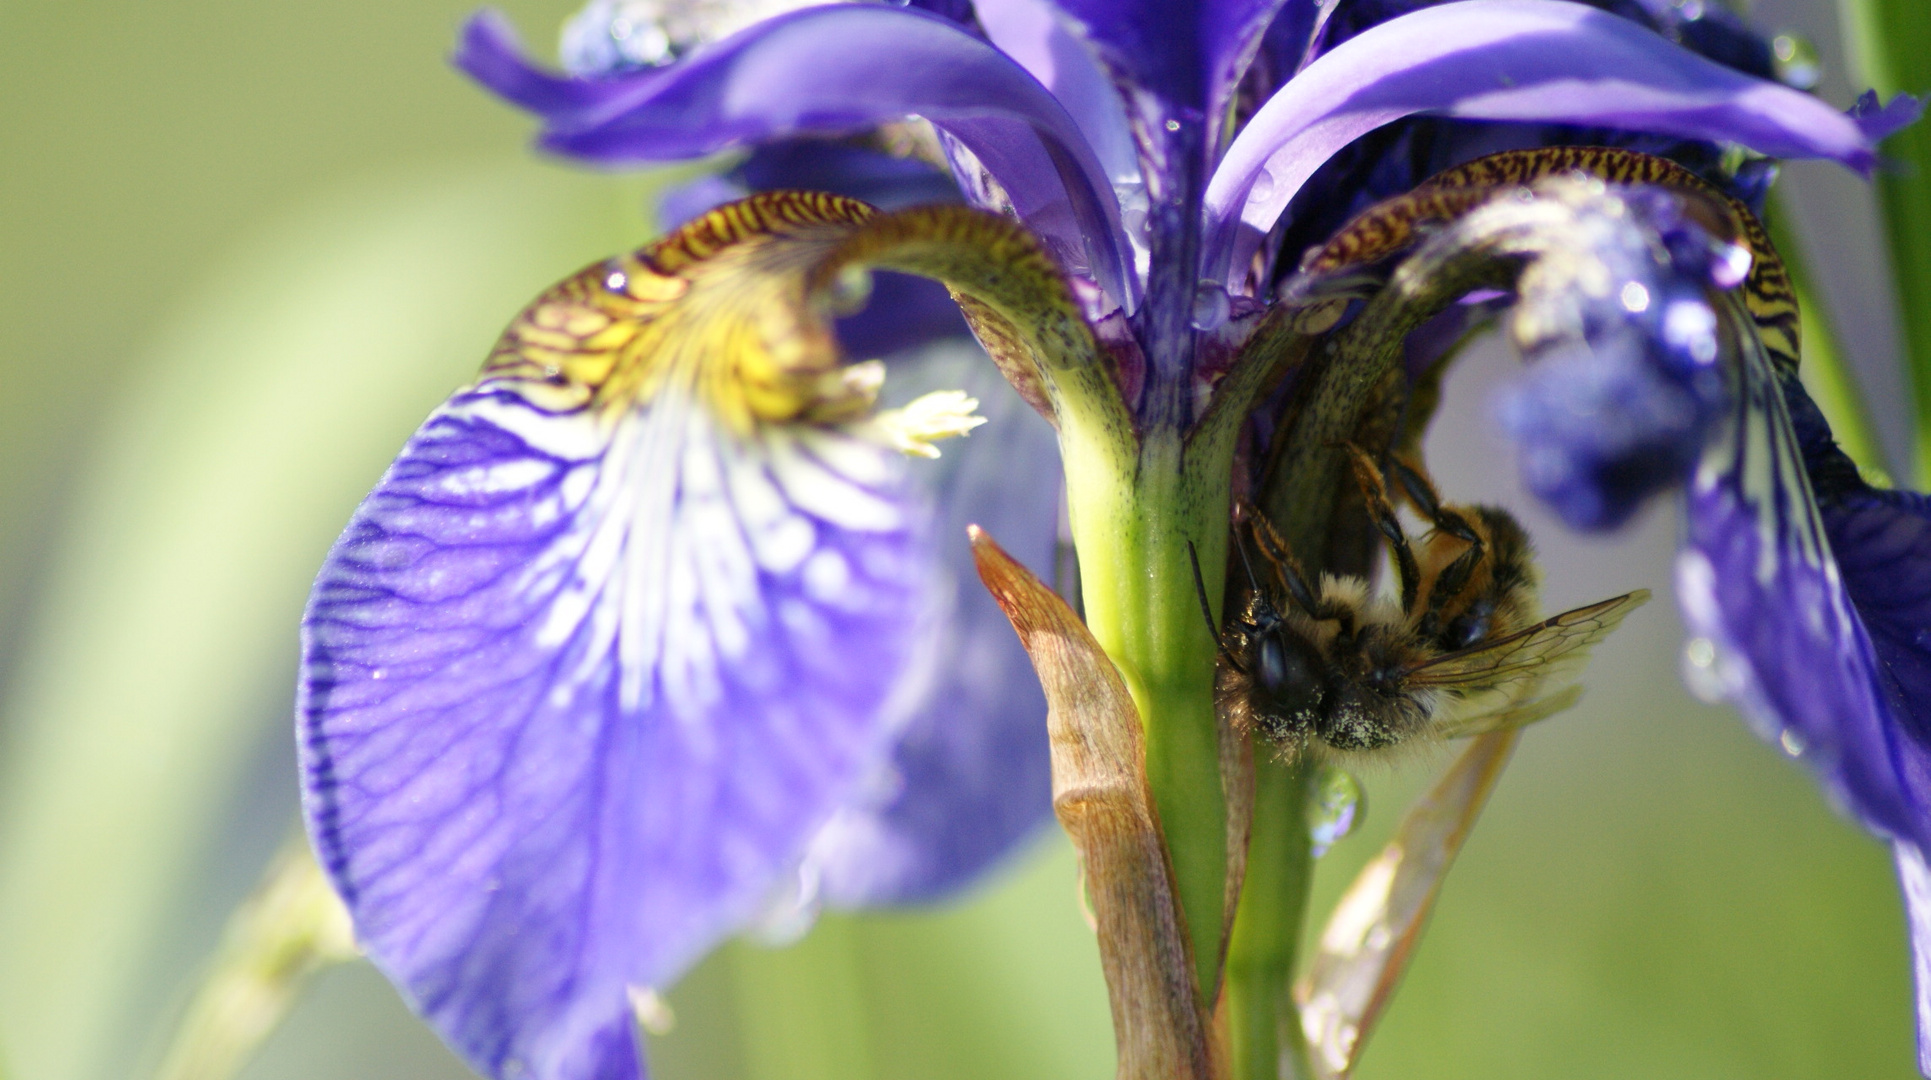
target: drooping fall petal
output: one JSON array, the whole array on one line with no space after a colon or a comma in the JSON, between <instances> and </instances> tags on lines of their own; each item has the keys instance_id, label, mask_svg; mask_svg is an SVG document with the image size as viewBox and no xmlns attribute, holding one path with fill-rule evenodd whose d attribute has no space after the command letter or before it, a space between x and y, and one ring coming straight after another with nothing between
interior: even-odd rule
<instances>
[{"instance_id":1,"label":"drooping fall petal","mask_svg":"<svg viewBox=\"0 0 1931 1080\"><path fill-rule=\"evenodd\" d=\"M843 199L776 197L714 213L638 256L593 267L550 291L512 325L481 378L427 420L348 527L318 579L306 622L300 715L305 805L316 850L354 915L359 939L420 1012L478 1069L498 1078L607 1078L637 1074L627 990L663 985L756 910L812 834L883 754L898 724L891 705L921 619L924 521L897 454L864 432L862 406L808 312L795 266L834 247L869 211Z\"/></svg>"}]
</instances>

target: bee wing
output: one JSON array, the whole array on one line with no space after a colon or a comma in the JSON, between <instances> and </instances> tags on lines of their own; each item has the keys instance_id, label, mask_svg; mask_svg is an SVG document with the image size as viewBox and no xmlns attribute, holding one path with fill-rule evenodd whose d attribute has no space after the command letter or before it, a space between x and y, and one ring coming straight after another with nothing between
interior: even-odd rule
<instances>
[{"instance_id":1,"label":"bee wing","mask_svg":"<svg viewBox=\"0 0 1931 1080\"><path fill-rule=\"evenodd\" d=\"M1441 721L1434 730L1443 738L1458 738L1523 727L1548 718L1575 705L1582 695L1582 686L1572 684L1554 694L1472 715Z\"/></svg>"},{"instance_id":2,"label":"bee wing","mask_svg":"<svg viewBox=\"0 0 1931 1080\"><path fill-rule=\"evenodd\" d=\"M1649 590L1636 591L1560 614L1498 640L1439 656L1413 666L1404 674L1409 686L1478 692L1554 676L1586 660L1587 650L1608 635L1629 612L1649 600Z\"/></svg>"}]
</instances>

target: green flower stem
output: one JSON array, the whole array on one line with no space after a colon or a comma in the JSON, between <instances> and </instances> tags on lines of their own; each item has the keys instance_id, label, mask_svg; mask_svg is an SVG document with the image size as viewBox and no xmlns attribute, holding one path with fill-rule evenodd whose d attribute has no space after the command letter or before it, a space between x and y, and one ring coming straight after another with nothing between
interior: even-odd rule
<instances>
[{"instance_id":1,"label":"green flower stem","mask_svg":"<svg viewBox=\"0 0 1931 1080\"><path fill-rule=\"evenodd\" d=\"M1233 1080L1312 1080L1297 1011L1289 997L1314 869L1305 812L1312 769L1263 760L1256 762L1256 798L1246 874L1228 956L1225 989Z\"/></svg>"},{"instance_id":2,"label":"green flower stem","mask_svg":"<svg viewBox=\"0 0 1931 1080\"><path fill-rule=\"evenodd\" d=\"M853 918L833 914L821 918L803 940L783 948L769 949L741 941L730 944L746 1072L752 1080L871 1080L876 1074L860 960L858 930Z\"/></svg>"},{"instance_id":3,"label":"green flower stem","mask_svg":"<svg viewBox=\"0 0 1931 1080\"><path fill-rule=\"evenodd\" d=\"M1931 479L1931 368L1931 127L1921 121L1895 134L1882 145L1882 152L1902 167L1883 169L1878 178L1893 273L1897 286L1906 359L1913 383L1917 418L1917 474L1920 485ZM1923 93L1931 89L1931 5L1921 0L1843 0L1850 48L1861 77L1886 98L1898 92Z\"/></svg>"},{"instance_id":4,"label":"green flower stem","mask_svg":"<svg viewBox=\"0 0 1931 1080\"><path fill-rule=\"evenodd\" d=\"M1213 698L1216 642L1199 609L1187 546L1194 543L1212 596L1223 576L1230 493L1226 450L1216 446L1204 454L1191 454L1180 433L1167 428L1149 432L1136 448L1111 425L1083 423L1077 411L1060 414L1071 525L1079 558L1086 623L1120 670L1138 708L1146 734L1146 769L1169 853L1194 957L1196 983L1205 1004L1217 988L1226 890L1226 809L1219 771L1219 747Z\"/></svg>"}]
</instances>

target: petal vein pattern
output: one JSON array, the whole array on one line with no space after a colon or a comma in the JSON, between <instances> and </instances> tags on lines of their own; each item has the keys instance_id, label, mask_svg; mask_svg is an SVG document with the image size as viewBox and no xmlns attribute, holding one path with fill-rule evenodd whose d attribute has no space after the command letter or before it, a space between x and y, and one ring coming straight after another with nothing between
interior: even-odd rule
<instances>
[{"instance_id":1,"label":"petal vein pattern","mask_svg":"<svg viewBox=\"0 0 1931 1080\"><path fill-rule=\"evenodd\" d=\"M477 1068L494 1077L613 1078L639 1075L626 988L663 986L755 911L800 858L814 833L884 758L903 718L895 694L921 627L928 527L901 460L860 422L870 397L841 378L822 326L805 319L801 271L836 238L779 220L774 243L747 236L722 210L633 259L590 269L549 293L512 326L482 379L432 414L358 512L323 569L307 615L300 717L306 809L317 850L354 914L359 939L420 1012ZM779 292L750 290L715 268L760 269ZM650 331L665 322L694 347L680 352Z\"/></svg>"},{"instance_id":2,"label":"petal vein pattern","mask_svg":"<svg viewBox=\"0 0 1931 1080\"><path fill-rule=\"evenodd\" d=\"M1898 739L1898 723L1884 694L1871 640L1848 595L1818 508L1779 379L1768 357L1745 329L1733 417L1709 447L1686 494L1687 543L1677 566L1678 592L1690 631L1715 646L1689 670L1693 685L1735 702L1762 735L1810 761L1843 807L1885 835L1921 841L1925 818L1906 782L1920 768L1914 748ZM1741 315L1731 306L1726 315L1741 328Z\"/></svg>"}]
</instances>

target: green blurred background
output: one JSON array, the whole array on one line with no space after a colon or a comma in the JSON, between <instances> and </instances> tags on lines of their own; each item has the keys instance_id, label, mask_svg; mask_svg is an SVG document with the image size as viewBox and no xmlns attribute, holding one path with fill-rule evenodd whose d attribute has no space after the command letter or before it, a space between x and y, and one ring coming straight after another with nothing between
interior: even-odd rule
<instances>
[{"instance_id":1,"label":"green blurred background","mask_svg":"<svg viewBox=\"0 0 1931 1080\"><path fill-rule=\"evenodd\" d=\"M473 370L501 325L537 290L582 264L646 238L648 179L589 175L532 156L527 121L470 86L443 63L470 0L345 0L321 5L159 0L141 5L8 3L0 14L0 561L0 1074L11 1080L92 1080L139 1075L228 911L296 820L288 712L299 610L314 569L344 518L421 415ZM1365 1059L1363 1079L1913 1077L1907 951L1887 853L1830 811L1802 771L1750 736L1730 712L1694 703L1675 677L1682 633L1667 599L1642 611L1600 652L1583 706L1531 733L1452 878L1409 981ZM657 1076L683 1079L1109 1077L1112 1039L1095 947L1078 911L1070 850L1047 834L979 892L944 910L827 919L796 948L727 947L672 994L679 1025L652 1047ZM253 1080L374 1080L468 1075L360 963L326 973L246 1075ZM1856 182L1806 167L1792 171L1798 229L1816 245L1830 300L1894 461L1907 460L1910 434L1869 200ZM1676 523L1665 509L1622 537L1581 543L1527 512L1544 549L1551 608L1644 584L1666 594ZM1487 422L1487 391L1511 361L1490 348L1456 376L1430 455L1452 497L1523 504ZM1369 825L1325 860L1316 910L1324 910L1441 759L1421 758L1369 781ZM1760 11L1834 49L1834 15L1824 4L1792 0ZM545 50L569 0L505 5ZM1846 102L1850 84L1833 64L1825 94Z\"/></svg>"}]
</instances>

